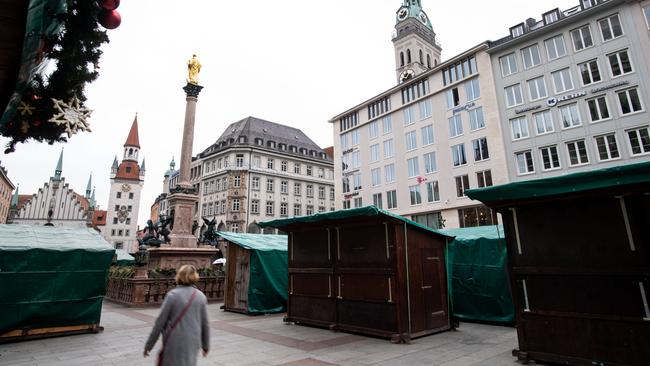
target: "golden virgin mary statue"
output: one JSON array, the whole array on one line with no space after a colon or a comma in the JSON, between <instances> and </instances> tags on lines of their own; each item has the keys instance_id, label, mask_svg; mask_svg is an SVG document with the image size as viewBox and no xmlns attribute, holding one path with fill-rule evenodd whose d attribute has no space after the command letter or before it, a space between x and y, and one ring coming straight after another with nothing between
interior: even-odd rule
<instances>
[{"instance_id":1,"label":"golden virgin mary statue","mask_svg":"<svg viewBox=\"0 0 650 366\"><path fill-rule=\"evenodd\" d=\"M187 64L188 70L188 75L187 82L191 84L198 85L198 75L201 69L201 65L195 54L193 54L192 59L189 60Z\"/></svg>"}]
</instances>

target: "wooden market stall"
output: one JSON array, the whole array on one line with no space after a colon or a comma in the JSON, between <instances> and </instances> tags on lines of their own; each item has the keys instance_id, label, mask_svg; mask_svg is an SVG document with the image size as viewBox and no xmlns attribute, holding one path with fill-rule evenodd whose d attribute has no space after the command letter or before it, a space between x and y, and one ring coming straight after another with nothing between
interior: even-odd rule
<instances>
[{"instance_id":1,"label":"wooden market stall","mask_svg":"<svg viewBox=\"0 0 650 366\"><path fill-rule=\"evenodd\" d=\"M446 246L451 237L409 220L371 206L367 207L278 220L262 223L261 227L275 227L289 234L289 295L286 321L308 324L390 338L395 342L408 342L412 338L449 330L450 324L446 270Z\"/></svg>"},{"instance_id":2,"label":"wooden market stall","mask_svg":"<svg viewBox=\"0 0 650 366\"><path fill-rule=\"evenodd\" d=\"M287 293L287 235L271 235L218 232L219 236L227 242L226 259L226 277L224 305L224 310L249 314L261 314L282 312L286 311Z\"/></svg>"},{"instance_id":3,"label":"wooden market stall","mask_svg":"<svg viewBox=\"0 0 650 366\"><path fill-rule=\"evenodd\" d=\"M650 365L650 310L648 304L650 294L650 162L631 165L467 191L468 196L483 202L503 215L516 317L519 346L513 353L521 359L579 365Z\"/></svg>"},{"instance_id":4,"label":"wooden market stall","mask_svg":"<svg viewBox=\"0 0 650 366\"><path fill-rule=\"evenodd\" d=\"M0 225L0 343L9 341L22 340L39 337L101 331L100 321L103 298L106 292L107 276L115 251L94 229L75 229L56 227L20 225Z\"/></svg>"}]
</instances>

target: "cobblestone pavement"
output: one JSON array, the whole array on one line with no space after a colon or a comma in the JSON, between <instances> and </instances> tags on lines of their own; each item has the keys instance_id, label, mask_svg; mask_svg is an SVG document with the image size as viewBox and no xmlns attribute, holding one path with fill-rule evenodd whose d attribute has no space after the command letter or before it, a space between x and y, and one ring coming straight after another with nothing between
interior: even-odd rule
<instances>
[{"instance_id":1,"label":"cobblestone pavement","mask_svg":"<svg viewBox=\"0 0 650 366\"><path fill-rule=\"evenodd\" d=\"M211 351L207 358L200 357L199 365L226 365L230 366L259 365L314 366L337 365L403 365L486 366L517 365L510 352L516 345L516 333L513 328L463 323L458 330L416 339L407 345L392 344L386 340L333 332L323 329L294 325L287 325L282 322L282 315L258 316L254 317L221 311L220 304L210 304L209 315L211 322ZM95 365L153 365L156 357L142 358L142 348L159 309L133 309L110 303L104 303L101 323L105 329L103 333L72 336L5 344L0 344L0 365ZM156 355L160 340L152 353Z\"/></svg>"}]
</instances>

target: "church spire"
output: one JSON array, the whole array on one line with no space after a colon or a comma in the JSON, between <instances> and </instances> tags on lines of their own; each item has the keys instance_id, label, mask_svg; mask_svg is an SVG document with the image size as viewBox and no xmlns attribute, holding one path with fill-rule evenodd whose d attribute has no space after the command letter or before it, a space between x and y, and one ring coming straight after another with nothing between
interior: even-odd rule
<instances>
[{"instance_id":1,"label":"church spire","mask_svg":"<svg viewBox=\"0 0 650 366\"><path fill-rule=\"evenodd\" d=\"M140 148L139 139L137 113L132 124L129 134L125 143L124 147L130 146L128 147L135 147Z\"/></svg>"},{"instance_id":2,"label":"church spire","mask_svg":"<svg viewBox=\"0 0 650 366\"><path fill-rule=\"evenodd\" d=\"M63 157L63 149L62 147L61 151L57 165L55 170L55 174L54 179L56 180L60 180L61 178L62 171Z\"/></svg>"},{"instance_id":3,"label":"church spire","mask_svg":"<svg viewBox=\"0 0 650 366\"><path fill-rule=\"evenodd\" d=\"M89 205L91 208L95 208L96 204L95 191L95 187L93 187L92 192L91 196L90 194Z\"/></svg>"},{"instance_id":4,"label":"church spire","mask_svg":"<svg viewBox=\"0 0 650 366\"><path fill-rule=\"evenodd\" d=\"M11 201L10 207L15 208L16 208L19 202L19 184L17 184L14 194Z\"/></svg>"},{"instance_id":5,"label":"church spire","mask_svg":"<svg viewBox=\"0 0 650 366\"><path fill-rule=\"evenodd\" d=\"M90 198L91 193L92 181L92 173L91 171L89 178L86 189L85 196L86 198Z\"/></svg>"}]
</instances>

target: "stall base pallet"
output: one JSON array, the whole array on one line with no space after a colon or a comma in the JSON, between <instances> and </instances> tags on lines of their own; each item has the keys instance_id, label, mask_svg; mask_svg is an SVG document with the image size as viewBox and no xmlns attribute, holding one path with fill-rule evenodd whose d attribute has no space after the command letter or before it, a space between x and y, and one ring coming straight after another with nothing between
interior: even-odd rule
<instances>
[{"instance_id":1,"label":"stall base pallet","mask_svg":"<svg viewBox=\"0 0 650 366\"><path fill-rule=\"evenodd\" d=\"M100 333L105 329L97 324L92 324L90 325L67 326L59 327L37 328L26 328L14 330L0 335L0 344L4 343L13 342L43 338L91 333Z\"/></svg>"}]
</instances>

